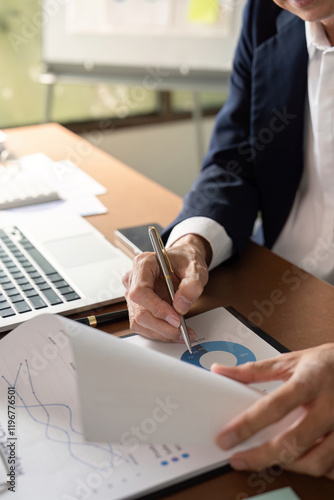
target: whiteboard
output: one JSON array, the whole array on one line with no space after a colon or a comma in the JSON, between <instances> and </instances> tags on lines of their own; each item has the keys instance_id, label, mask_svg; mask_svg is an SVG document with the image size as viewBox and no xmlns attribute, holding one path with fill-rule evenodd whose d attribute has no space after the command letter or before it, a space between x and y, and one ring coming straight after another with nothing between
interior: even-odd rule
<instances>
[{"instance_id":1,"label":"whiteboard","mask_svg":"<svg viewBox=\"0 0 334 500\"><path fill-rule=\"evenodd\" d=\"M242 13L245 0L219 0L222 6L217 21L213 23L189 22L187 15L190 0L122 0L62 0L43 24L42 35L42 55L47 71L60 75L72 75L95 78L116 78L120 79L143 78L149 74L155 73L160 87L186 82L190 85L191 81L203 87L218 84L224 74L230 70L234 52L240 30ZM113 24L110 19L115 19L115 15L108 20L108 8L126 6L127 2L136 2L137 7L141 1L150 6L164 3L164 9L148 18L146 25L143 16L136 15L119 17ZM41 7L45 14L50 6L50 0L42 0Z\"/></svg>"}]
</instances>

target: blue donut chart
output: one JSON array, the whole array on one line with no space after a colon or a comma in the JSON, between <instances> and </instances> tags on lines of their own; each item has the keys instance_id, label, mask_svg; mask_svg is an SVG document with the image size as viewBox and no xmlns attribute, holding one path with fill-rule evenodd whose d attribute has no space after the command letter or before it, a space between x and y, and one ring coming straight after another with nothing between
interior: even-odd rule
<instances>
[{"instance_id":1,"label":"blue donut chart","mask_svg":"<svg viewBox=\"0 0 334 500\"><path fill-rule=\"evenodd\" d=\"M224 341L213 341L209 342L205 342L201 344L198 344L192 347L192 355L188 350L184 352L180 359L191 364L198 366L204 369L208 369L201 364L201 357L205 354L209 352L227 352L235 356L236 360L236 366L252 361L256 361L256 357L252 351L246 347L240 344L232 342Z\"/></svg>"}]
</instances>

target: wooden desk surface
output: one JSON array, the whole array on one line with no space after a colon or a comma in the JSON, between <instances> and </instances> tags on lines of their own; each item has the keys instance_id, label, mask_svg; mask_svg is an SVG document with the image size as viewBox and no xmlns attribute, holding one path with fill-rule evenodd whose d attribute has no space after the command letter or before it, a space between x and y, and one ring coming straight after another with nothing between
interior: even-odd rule
<instances>
[{"instance_id":1,"label":"wooden desk surface","mask_svg":"<svg viewBox=\"0 0 334 500\"><path fill-rule=\"evenodd\" d=\"M218 268L211 273L209 282L202 297L192 309L191 315L206 311L214 307L231 305L291 350L301 349L334 340L334 287L297 269L285 260L279 258L266 249L250 243L242 259L232 266ZM107 194L99 197L108 209L108 214L89 217L88 220L112 242L114 228L147 223L153 220L164 226L173 219L180 210L182 202L180 198L57 124L49 124L8 130L10 148L20 155L42 151L54 160L70 159L107 188ZM334 499L334 481L272 470L258 473L240 472L230 472L168 496L172 500L182 499L239 500L285 486L291 486L302 500ZM117 325L107 326L104 330L117 335L125 334L128 326L126 322ZM103 147L102 137L99 133L97 145ZM103 309L108 310L117 309L119 305Z\"/></svg>"}]
</instances>

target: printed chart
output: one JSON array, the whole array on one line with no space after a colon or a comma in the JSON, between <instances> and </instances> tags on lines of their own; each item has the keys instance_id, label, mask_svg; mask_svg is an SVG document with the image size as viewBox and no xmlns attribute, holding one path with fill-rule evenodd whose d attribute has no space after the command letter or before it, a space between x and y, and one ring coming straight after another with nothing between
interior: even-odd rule
<instances>
[{"instance_id":1,"label":"printed chart","mask_svg":"<svg viewBox=\"0 0 334 500\"><path fill-rule=\"evenodd\" d=\"M224 459L218 449L208 449L209 455L194 446L183 447L177 444L149 444L145 442L146 434L139 429L137 435L134 430L124 444L96 443L86 441L82 431L82 420L77 383L77 374L69 339L57 317L43 315L21 326L1 341L0 360L0 448L7 463L9 457L8 444L10 440L7 409L9 388L15 388L14 409L17 435L15 493L15 500L85 500L93 495L96 500L105 499L118 500L135 496L142 491L154 490L160 485L175 481L179 477L193 475L195 470L218 464ZM12 491L0 491L2 500L13 498ZM1 481L5 477L0 459Z\"/></svg>"},{"instance_id":2,"label":"printed chart","mask_svg":"<svg viewBox=\"0 0 334 500\"><path fill-rule=\"evenodd\" d=\"M14 404L17 440L15 500L85 500L89 498L119 500L134 498L214 469L227 463L228 454L211 444L200 446L192 445L166 444L148 439L153 432L157 433L169 417L173 423L175 414L169 410L177 401L177 391L164 399L158 391L157 406L146 411L129 427L124 439L113 440L118 444L87 442L83 434L82 413L78 388L78 352L74 362L71 340L77 339L77 346L83 346L83 337L91 339L96 350L97 342L96 331L86 331L87 327L53 315L41 315L22 325L1 340L0 359L0 448L7 461L10 436L9 404ZM191 356L183 344L156 342L135 335L119 342L118 353L125 353L119 364L123 367L129 362L130 350L133 354L132 364L144 358L159 369L157 357L145 355L142 349L146 348L200 367L201 371L177 362L191 372L191 382L200 378L207 380L211 376L202 369L208 370L213 362L220 362L231 366L279 355L278 351L241 323L222 307L190 319L186 323L197 332L197 341ZM85 350L89 361L85 367L88 371L87 384L95 393L104 380L117 380L110 376L112 353L116 339L112 339L111 354L104 359L104 351L97 350L99 366L103 364L108 368L104 379L100 377L97 383L92 384L93 374L92 365L93 349ZM128 388L132 404L138 393L138 370L135 384ZM3 500L12 499L12 491L6 491L0 495ZM114 413L110 410L106 427L112 426ZM193 388L196 402L202 381L198 379L199 385ZM9 393L13 394L15 388L15 403L9 403ZM104 346L105 338L101 333L98 343ZM129 350L128 341L137 345L136 349ZM261 390L270 390L270 384L266 383ZM166 380L170 380L171 370L167 370ZM146 375L152 380L152 370ZM244 404L242 398L234 404ZM140 395L142 401L147 391ZM174 435L177 430L170 425ZM195 428L196 435L201 425ZM105 394L116 393L109 390ZM171 398L172 406L167 405Z\"/></svg>"},{"instance_id":3,"label":"printed chart","mask_svg":"<svg viewBox=\"0 0 334 500\"><path fill-rule=\"evenodd\" d=\"M229 366L236 366L252 361L256 361L256 358L253 352L248 348L243 345L234 342L220 341L213 341L211 342L203 342L192 347L192 355L188 350L183 353L180 359L183 361L190 363L205 369L210 370L210 366L215 362Z\"/></svg>"}]
</instances>

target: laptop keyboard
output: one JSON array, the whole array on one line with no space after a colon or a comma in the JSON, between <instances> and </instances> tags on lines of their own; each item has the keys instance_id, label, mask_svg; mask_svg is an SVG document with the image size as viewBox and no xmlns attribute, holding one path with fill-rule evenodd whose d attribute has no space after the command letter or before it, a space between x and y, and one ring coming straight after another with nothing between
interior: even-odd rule
<instances>
[{"instance_id":1,"label":"laptop keyboard","mask_svg":"<svg viewBox=\"0 0 334 500\"><path fill-rule=\"evenodd\" d=\"M80 299L80 297L52 265L16 226L4 229L0 229L0 317L4 318L49 307L55 305Z\"/></svg>"}]
</instances>

